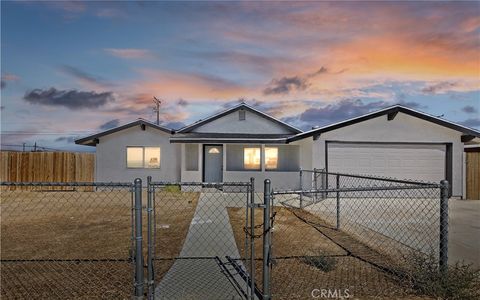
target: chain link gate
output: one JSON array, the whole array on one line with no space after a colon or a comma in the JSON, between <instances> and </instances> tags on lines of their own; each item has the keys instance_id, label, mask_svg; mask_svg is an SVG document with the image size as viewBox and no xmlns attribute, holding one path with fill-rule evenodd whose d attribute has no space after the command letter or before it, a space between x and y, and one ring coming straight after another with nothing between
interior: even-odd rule
<instances>
[{"instance_id":1,"label":"chain link gate","mask_svg":"<svg viewBox=\"0 0 480 300\"><path fill-rule=\"evenodd\" d=\"M255 226L255 209L259 209L255 201L254 181L229 183L194 183L172 182L154 182L148 177L147 192L147 269L148 299L260 299L261 294L256 286L255 270L258 263L255 257L255 243L253 234L249 233Z\"/></svg>"}]
</instances>

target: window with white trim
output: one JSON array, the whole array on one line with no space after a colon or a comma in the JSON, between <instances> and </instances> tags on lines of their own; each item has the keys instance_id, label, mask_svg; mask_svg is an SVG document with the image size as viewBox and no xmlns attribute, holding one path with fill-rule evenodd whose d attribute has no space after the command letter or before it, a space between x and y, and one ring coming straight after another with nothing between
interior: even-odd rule
<instances>
[{"instance_id":1,"label":"window with white trim","mask_svg":"<svg viewBox=\"0 0 480 300\"><path fill-rule=\"evenodd\" d=\"M161 152L160 147L131 146L133 147L128 146L127 149L127 168L160 168L160 164Z\"/></svg>"}]
</instances>

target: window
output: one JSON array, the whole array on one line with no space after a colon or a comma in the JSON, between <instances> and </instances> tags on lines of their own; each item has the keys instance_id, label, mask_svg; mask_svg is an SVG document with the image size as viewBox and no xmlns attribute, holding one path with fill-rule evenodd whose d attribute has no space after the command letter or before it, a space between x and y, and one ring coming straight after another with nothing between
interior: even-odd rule
<instances>
[{"instance_id":1,"label":"window","mask_svg":"<svg viewBox=\"0 0 480 300\"><path fill-rule=\"evenodd\" d=\"M143 166L143 148L141 147L127 147L127 167L130 168L142 168Z\"/></svg>"},{"instance_id":2,"label":"window","mask_svg":"<svg viewBox=\"0 0 480 300\"><path fill-rule=\"evenodd\" d=\"M160 147L127 147L127 168L160 168Z\"/></svg>"},{"instance_id":3,"label":"window","mask_svg":"<svg viewBox=\"0 0 480 300\"><path fill-rule=\"evenodd\" d=\"M186 144L185 147L185 167L186 171L198 171L199 151L199 145L197 144Z\"/></svg>"},{"instance_id":4,"label":"window","mask_svg":"<svg viewBox=\"0 0 480 300\"><path fill-rule=\"evenodd\" d=\"M265 171L288 172L297 172L300 168L300 149L298 145L276 145L272 146L266 145L264 150L265 162Z\"/></svg>"},{"instance_id":5,"label":"window","mask_svg":"<svg viewBox=\"0 0 480 300\"><path fill-rule=\"evenodd\" d=\"M160 166L160 148L158 147L145 147L144 150L144 167L147 168L159 168Z\"/></svg>"},{"instance_id":6,"label":"window","mask_svg":"<svg viewBox=\"0 0 480 300\"><path fill-rule=\"evenodd\" d=\"M278 147L265 147L265 169L268 170L274 170L278 168Z\"/></svg>"},{"instance_id":7,"label":"window","mask_svg":"<svg viewBox=\"0 0 480 300\"><path fill-rule=\"evenodd\" d=\"M259 170L261 167L261 152L260 148L244 148L244 168L248 170Z\"/></svg>"},{"instance_id":8,"label":"window","mask_svg":"<svg viewBox=\"0 0 480 300\"><path fill-rule=\"evenodd\" d=\"M220 152L218 148L214 147L212 149L211 147L208 151L209 154L220 154Z\"/></svg>"}]
</instances>

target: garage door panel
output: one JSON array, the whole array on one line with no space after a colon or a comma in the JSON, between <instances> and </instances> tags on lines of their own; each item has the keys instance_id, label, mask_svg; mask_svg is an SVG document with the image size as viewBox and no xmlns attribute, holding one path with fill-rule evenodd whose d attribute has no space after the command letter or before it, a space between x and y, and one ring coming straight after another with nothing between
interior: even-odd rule
<instances>
[{"instance_id":1,"label":"garage door panel","mask_svg":"<svg viewBox=\"0 0 480 300\"><path fill-rule=\"evenodd\" d=\"M357 174L365 174L392 177L402 179L410 179L434 182L437 182L445 178L445 152L446 150L444 145L387 144L375 144L335 143L328 143L328 168L330 172L335 172Z\"/></svg>"}]
</instances>

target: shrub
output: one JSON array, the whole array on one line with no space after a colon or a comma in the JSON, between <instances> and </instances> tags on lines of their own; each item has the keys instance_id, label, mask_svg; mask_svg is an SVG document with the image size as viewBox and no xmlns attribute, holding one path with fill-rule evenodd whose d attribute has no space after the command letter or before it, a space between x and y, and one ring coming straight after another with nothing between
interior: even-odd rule
<instances>
[{"instance_id":1,"label":"shrub","mask_svg":"<svg viewBox=\"0 0 480 300\"><path fill-rule=\"evenodd\" d=\"M335 258L328 256L309 256L302 258L302 260L305 264L312 266L325 272L329 272L335 269L336 265L336 261Z\"/></svg>"},{"instance_id":2,"label":"shrub","mask_svg":"<svg viewBox=\"0 0 480 300\"><path fill-rule=\"evenodd\" d=\"M181 189L179 185L175 185L171 184L173 185L167 185L162 189L166 192L171 193L180 193Z\"/></svg>"},{"instance_id":3,"label":"shrub","mask_svg":"<svg viewBox=\"0 0 480 300\"><path fill-rule=\"evenodd\" d=\"M443 299L480 299L480 270L472 268L472 265L466 264L460 261L448 266L445 271L441 272L438 265L437 261L433 255L427 255L413 254L408 257L409 267L407 273L407 277L411 286L417 293Z\"/></svg>"}]
</instances>

